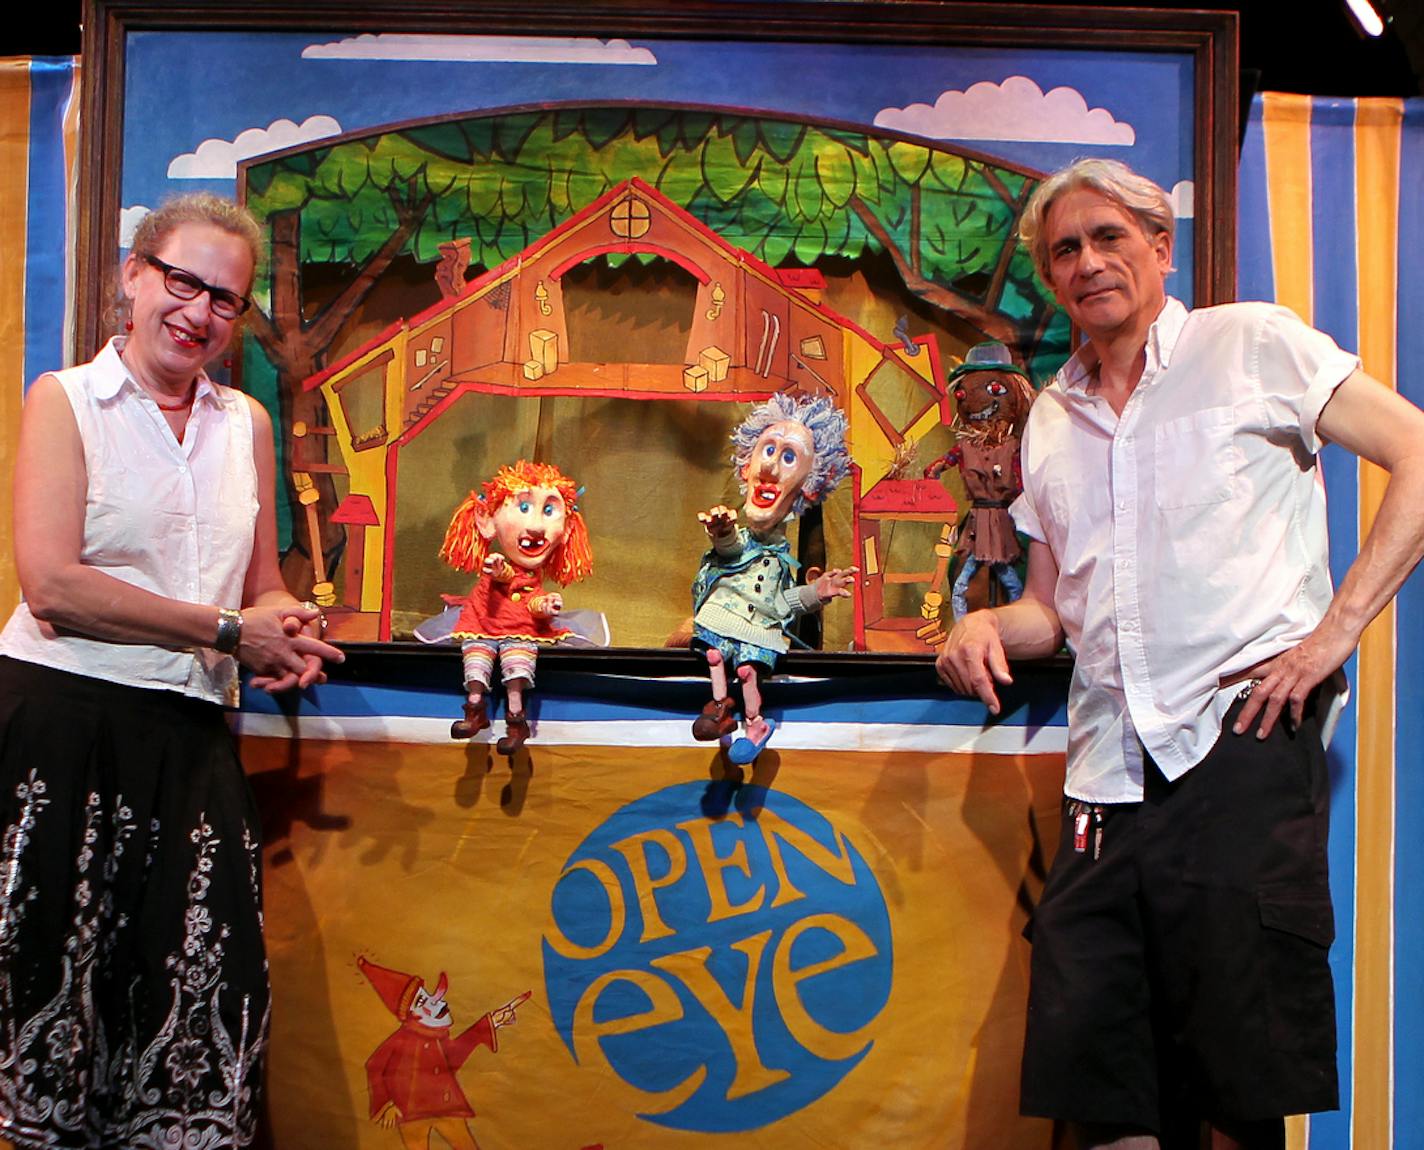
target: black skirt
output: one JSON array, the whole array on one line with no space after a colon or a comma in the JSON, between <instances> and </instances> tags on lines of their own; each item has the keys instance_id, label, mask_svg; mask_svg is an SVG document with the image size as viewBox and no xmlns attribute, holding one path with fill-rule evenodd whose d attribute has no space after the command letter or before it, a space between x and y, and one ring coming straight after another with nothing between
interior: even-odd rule
<instances>
[{"instance_id":1,"label":"black skirt","mask_svg":"<svg viewBox=\"0 0 1424 1150\"><path fill-rule=\"evenodd\" d=\"M259 823L221 708L167 691L135 688L0 657L0 1106L0 1135L23 1147L246 1147L254 1138L269 1012L267 968L262 936Z\"/></svg>"}]
</instances>

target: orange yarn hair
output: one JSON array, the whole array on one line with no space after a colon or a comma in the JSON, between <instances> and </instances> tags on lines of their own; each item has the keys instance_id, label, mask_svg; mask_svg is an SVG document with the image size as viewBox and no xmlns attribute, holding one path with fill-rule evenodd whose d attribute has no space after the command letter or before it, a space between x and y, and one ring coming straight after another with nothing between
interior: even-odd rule
<instances>
[{"instance_id":1,"label":"orange yarn hair","mask_svg":"<svg viewBox=\"0 0 1424 1150\"><path fill-rule=\"evenodd\" d=\"M583 516L577 509L578 486L555 466L520 460L514 464L502 466L479 491L472 490L456 511L447 530L440 552L440 558L459 571L470 573L480 570L487 553L488 542L479 530L478 519L491 516L507 501L521 492L543 487L556 490L564 501L566 514L564 538L551 554L546 565L549 574L562 586L589 577L594 567L588 531Z\"/></svg>"}]
</instances>

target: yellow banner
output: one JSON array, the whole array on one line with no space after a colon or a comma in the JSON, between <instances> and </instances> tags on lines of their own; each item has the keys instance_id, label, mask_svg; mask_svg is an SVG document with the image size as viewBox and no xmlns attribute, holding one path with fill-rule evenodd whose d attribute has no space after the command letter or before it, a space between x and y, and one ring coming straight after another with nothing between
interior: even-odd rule
<instances>
[{"instance_id":1,"label":"yellow banner","mask_svg":"<svg viewBox=\"0 0 1424 1150\"><path fill-rule=\"evenodd\" d=\"M246 738L242 747L266 826L267 925L274 992L269 1097L277 1146L481 1147L485 1150L629 1150L644 1147L955 1147L1038 1150L1051 1144L1049 1124L1017 1118L1017 1080L1027 980L1027 945L1019 935L1057 837L1062 757L767 751L745 786L723 779L719 756L700 749L532 747L512 764L488 748Z\"/></svg>"}]
</instances>

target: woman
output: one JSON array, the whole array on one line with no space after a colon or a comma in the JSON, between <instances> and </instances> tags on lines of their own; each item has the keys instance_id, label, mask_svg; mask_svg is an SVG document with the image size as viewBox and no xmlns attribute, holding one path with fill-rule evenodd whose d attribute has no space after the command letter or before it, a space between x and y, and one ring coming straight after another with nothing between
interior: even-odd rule
<instances>
[{"instance_id":1,"label":"woman","mask_svg":"<svg viewBox=\"0 0 1424 1150\"><path fill-rule=\"evenodd\" d=\"M258 820L219 704L236 700L236 661L253 671L253 685L276 691L323 681L322 662L342 654L320 640L320 612L297 603L281 584L276 549L273 436L269 417L255 400L210 382L202 369L224 352L248 301L261 235L247 212L215 196L173 200L141 222L121 276L128 335L111 341L92 362L36 380L26 399L15 472L15 558L24 598L0 636L0 1113L0 1138L20 1147L242 1146L254 1137L269 998L261 924Z\"/></svg>"}]
</instances>

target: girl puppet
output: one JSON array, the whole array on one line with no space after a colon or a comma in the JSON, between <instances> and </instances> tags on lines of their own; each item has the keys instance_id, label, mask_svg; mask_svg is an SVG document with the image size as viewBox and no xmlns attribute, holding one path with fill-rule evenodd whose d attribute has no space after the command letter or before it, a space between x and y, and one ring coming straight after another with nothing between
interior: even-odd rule
<instances>
[{"instance_id":1,"label":"girl puppet","mask_svg":"<svg viewBox=\"0 0 1424 1150\"><path fill-rule=\"evenodd\" d=\"M512 755L530 736L523 695L533 684L538 647L552 645L571 632L553 622L564 606L560 592L543 590L545 569L563 587L592 573L592 555L586 526L576 504L578 489L556 466L522 461L501 467L479 492L471 491L452 519L439 556L460 572L480 572L480 577L465 599L446 598L463 606L452 635L462 641L465 686L468 693L463 718L452 723L451 738L467 739L490 725L485 701L496 655L507 694L506 735L497 742L498 753Z\"/></svg>"},{"instance_id":2,"label":"girl puppet","mask_svg":"<svg viewBox=\"0 0 1424 1150\"><path fill-rule=\"evenodd\" d=\"M737 527L737 511L720 505L698 514L711 542L692 586L695 612L692 648L706 653L714 694L692 726L694 738L711 742L736 729L735 703L729 693L727 666L733 667L742 689L746 734L732 743L727 755L734 764L751 763L770 738L776 724L761 714L760 678L771 673L777 658L789 648L786 629L796 616L820 610L835 597L849 597L857 568L827 571L809 585L796 585L796 564L785 534L785 520L829 496L849 468L845 417L825 398L797 400L780 392L754 409L733 433L733 465L745 499L742 511L746 527Z\"/></svg>"}]
</instances>

